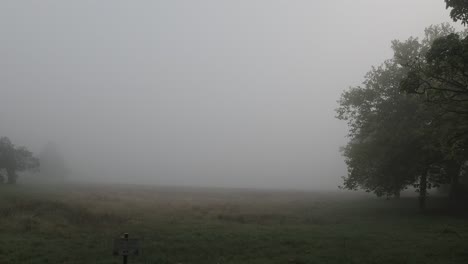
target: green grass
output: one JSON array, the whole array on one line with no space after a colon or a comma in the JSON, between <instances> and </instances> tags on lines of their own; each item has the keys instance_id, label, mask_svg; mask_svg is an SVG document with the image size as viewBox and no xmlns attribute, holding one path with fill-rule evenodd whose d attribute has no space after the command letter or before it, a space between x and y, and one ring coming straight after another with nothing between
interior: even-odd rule
<instances>
[{"instance_id":1,"label":"green grass","mask_svg":"<svg viewBox=\"0 0 468 264\"><path fill-rule=\"evenodd\" d=\"M176 263L230 264L239 263L265 264L286 263L468 263L468 218L461 216L452 216L436 210L443 202L435 198L429 200L430 209L425 215L418 212L416 198L404 198L399 201L378 199L371 196L336 192L330 193L212 189L168 188L125 186L94 186L90 185L43 187L26 186L2 186L0 190L0 263L51 263L55 264L112 263L121 263L121 259L112 255L112 240L124 232L141 239L142 255L130 258L129 263L149 263L153 264Z\"/></svg>"}]
</instances>

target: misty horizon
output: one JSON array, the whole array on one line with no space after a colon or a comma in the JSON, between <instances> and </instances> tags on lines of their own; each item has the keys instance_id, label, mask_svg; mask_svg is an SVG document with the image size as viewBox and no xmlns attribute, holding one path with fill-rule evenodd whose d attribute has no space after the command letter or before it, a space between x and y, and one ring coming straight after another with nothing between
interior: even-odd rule
<instances>
[{"instance_id":1,"label":"misty horizon","mask_svg":"<svg viewBox=\"0 0 468 264\"><path fill-rule=\"evenodd\" d=\"M387 1L368 0L323 2L309 1L258 1L224 2L206 1L166 1L162 2L88 1L67 2L57 1L5 1L0 4L1 57L0 68L0 136L8 136L15 144L26 146L35 153L39 153L48 142L55 142L71 170L70 180L165 185L311 189L336 189L347 170L339 148L346 144L347 127L345 122L335 119L336 102L344 88L362 83L366 71L392 56L391 40L422 36L427 26L450 21L444 2L439 0Z\"/></svg>"}]
</instances>

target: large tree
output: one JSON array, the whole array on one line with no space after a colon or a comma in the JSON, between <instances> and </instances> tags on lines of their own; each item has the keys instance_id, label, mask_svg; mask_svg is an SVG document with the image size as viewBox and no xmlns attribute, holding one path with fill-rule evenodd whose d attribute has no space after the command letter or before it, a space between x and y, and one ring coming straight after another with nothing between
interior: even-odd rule
<instances>
[{"instance_id":1,"label":"large tree","mask_svg":"<svg viewBox=\"0 0 468 264\"><path fill-rule=\"evenodd\" d=\"M34 154L24 147L17 147L6 137L0 137L0 169L6 170L7 181L10 185L16 183L18 177L17 172L29 170L37 170L39 167L39 160L32 155Z\"/></svg>"},{"instance_id":2,"label":"large tree","mask_svg":"<svg viewBox=\"0 0 468 264\"><path fill-rule=\"evenodd\" d=\"M402 81L410 70L403 64L418 64L422 54L427 53L433 41L439 37L452 33L454 29L446 24L431 27L426 30L426 36L422 41L412 38L404 42L394 41L393 46L395 53L394 58L385 62L382 66L372 69L366 76L363 86L353 87L343 93L340 102L340 106L337 110L338 118L348 121L350 141L343 151L348 167L348 174L344 179L344 187L350 189L362 188L380 195L398 196L400 191L410 185L416 186L420 193L420 206L424 208L427 189L435 185L448 181L443 169L446 158L440 138L446 130L438 118L438 108L431 104L426 104L419 95L402 92Z\"/></svg>"},{"instance_id":3,"label":"large tree","mask_svg":"<svg viewBox=\"0 0 468 264\"><path fill-rule=\"evenodd\" d=\"M348 175L344 179L344 187L350 189L362 188L378 195L394 196L398 197L401 190L415 183L418 177L422 177L420 188L422 197L424 198L427 184L426 172L435 164L441 160L441 155L434 139L435 135L430 115L424 110L424 106L417 96L401 93L399 84L404 74L404 69L398 66L392 59L368 73L363 86L351 88L343 93L340 102L340 106L337 110L339 119L347 120L350 127L350 141L343 151L348 168Z\"/></svg>"},{"instance_id":4,"label":"large tree","mask_svg":"<svg viewBox=\"0 0 468 264\"><path fill-rule=\"evenodd\" d=\"M468 159L468 39L465 32L457 32L450 30L448 34L440 35L425 45L419 44L419 46L426 46L423 52L414 52L414 56L406 56L399 54L395 54L401 66L408 70L401 82L401 89L410 94L417 94L426 105L431 105L436 111L434 121L437 125L440 132L440 144L445 157L445 171L450 179L452 185L451 190L451 197L454 198L461 195L456 193L462 190L459 185L459 177L462 166ZM397 43L397 45L404 45L408 43Z\"/></svg>"}]
</instances>

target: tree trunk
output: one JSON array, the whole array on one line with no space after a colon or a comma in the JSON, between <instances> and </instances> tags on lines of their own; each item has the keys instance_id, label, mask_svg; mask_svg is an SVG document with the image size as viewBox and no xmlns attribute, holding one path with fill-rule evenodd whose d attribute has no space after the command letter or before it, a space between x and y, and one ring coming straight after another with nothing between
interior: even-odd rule
<instances>
[{"instance_id":1,"label":"tree trunk","mask_svg":"<svg viewBox=\"0 0 468 264\"><path fill-rule=\"evenodd\" d=\"M419 192L419 207L421 211L424 211L426 209L426 205L427 187L427 176L428 170L424 170L420 177Z\"/></svg>"},{"instance_id":2,"label":"tree trunk","mask_svg":"<svg viewBox=\"0 0 468 264\"><path fill-rule=\"evenodd\" d=\"M8 169L7 172L7 183L10 184L16 184L17 176L14 170L10 169Z\"/></svg>"},{"instance_id":3,"label":"tree trunk","mask_svg":"<svg viewBox=\"0 0 468 264\"><path fill-rule=\"evenodd\" d=\"M394 190L393 192L394 196L393 194L394 199L400 199L400 194L401 190L400 186L401 186L399 178L399 176L395 176L394 174L393 179Z\"/></svg>"},{"instance_id":4,"label":"tree trunk","mask_svg":"<svg viewBox=\"0 0 468 264\"><path fill-rule=\"evenodd\" d=\"M452 202L458 199L460 186L459 188L459 178L461 166L457 162L453 162L447 165L447 172L450 178L451 184L450 182L450 187L449 198Z\"/></svg>"},{"instance_id":5,"label":"tree trunk","mask_svg":"<svg viewBox=\"0 0 468 264\"><path fill-rule=\"evenodd\" d=\"M458 175L452 175L451 177L451 181L449 197L451 201L453 201L457 200L458 196L459 186L459 179Z\"/></svg>"}]
</instances>

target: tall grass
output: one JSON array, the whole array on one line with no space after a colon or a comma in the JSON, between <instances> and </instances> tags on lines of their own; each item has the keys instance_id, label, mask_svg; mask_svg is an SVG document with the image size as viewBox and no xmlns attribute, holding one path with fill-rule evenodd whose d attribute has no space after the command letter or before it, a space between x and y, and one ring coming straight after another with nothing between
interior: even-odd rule
<instances>
[{"instance_id":1,"label":"tall grass","mask_svg":"<svg viewBox=\"0 0 468 264\"><path fill-rule=\"evenodd\" d=\"M0 263L120 263L118 259L112 256L112 240L124 232L142 239L142 255L131 259L131 263L343 263L467 263L468 255L466 248L468 233L467 218L460 215L455 217L437 212L442 200L431 198L433 213L421 214L416 208L415 198L404 198L399 201L379 199L363 194L277 191L146 187L130 186L80 185L48 186L0 186Z\"/></svg>"}]
</instances>

